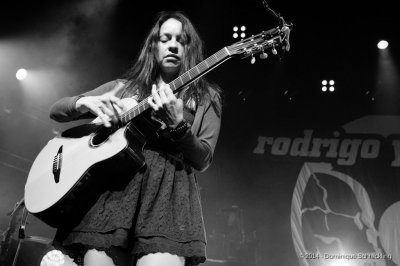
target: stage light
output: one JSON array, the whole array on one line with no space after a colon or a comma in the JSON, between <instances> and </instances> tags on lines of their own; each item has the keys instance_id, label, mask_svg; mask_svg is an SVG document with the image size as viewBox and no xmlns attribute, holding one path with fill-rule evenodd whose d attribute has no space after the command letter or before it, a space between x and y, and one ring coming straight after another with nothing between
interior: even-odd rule
<instances>
[{"instance_id":1,"label":"stage light","mask_svg":"<svg viewBox=\"0 0 400 266\"><path fill-rule=\"evenodd\" d=\"M18 80L22 80L26 78L27 74L27 73L26 69L20 68L22 69L19 69L16 73L16 77Z\"/></svg>"},{"instance_id":2,"label":"stage light","mask_svg":"<svg viewBox=\"0 0 400 266\"><path fill-rule=\"evenodd\" d=\"M382 50L387 48L388 46L388 42L386 40L382 40L378 42L377 47Z\"/></svg>"},{"instance_id":3,"label":"stage light","mask_svg":"<svg viewBox=\"0 0 400 266\"><path fill-rule=\"evenodd\" d=\"M324 92L328 91L329 90L331 92L335 91L335 89L333 85L335 84L335 81L333 80L329 80L329 83L328 80L322 80L321 85L322 83L321 91ZM328 84L330 85L328 89Z\"/></svg>"},{"instance_id":4,"label":"stage light","mask_svg":"<svg viewBox=\"0 0 400 266\"><path fill-rule=\"evenodd\" d=\"M245 34L246 28L246 26L241 26L240 28L241 32L240 36L243 40L246 36L246 32Z\"/></svg>"},{"instance_id":5,"label":"stage light","mask_svg":"<svg viewBox=\"0 0 400 266\"><path fill-rule=\"evenodd\" d=\"M246 28L246 26L240 26L240 28L238 26L233 26L233 38L235 38L235 39L239 37L240 36L243 40L246 36L246 32L245 34ZM240 29L240 33L239 30L239 28Z\"/></svg>"}]
</instances>

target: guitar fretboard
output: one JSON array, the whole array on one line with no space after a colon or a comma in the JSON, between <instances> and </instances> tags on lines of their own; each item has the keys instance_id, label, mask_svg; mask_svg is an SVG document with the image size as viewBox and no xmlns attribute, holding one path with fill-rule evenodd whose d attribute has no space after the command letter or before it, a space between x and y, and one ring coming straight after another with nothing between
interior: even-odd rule
<instances>
[{"instance_id":1,"label":"guitar fretboard","mask_svg":"<svg viewBox=\"0 0 400 266\"><path fill-rule=\"evenodd\" d=\"M169 87L170 86L174 93L178 92L185 87L189 85L197 79L204 75L231 57L228 49L225 47L220 50L198 64L174 80L169 83ZM151 96L148 96L134 107L122 114L120 118L122 123L125 124L137 116L142 113L150 107L148 100Z\"/></svg>"}]
</instances>

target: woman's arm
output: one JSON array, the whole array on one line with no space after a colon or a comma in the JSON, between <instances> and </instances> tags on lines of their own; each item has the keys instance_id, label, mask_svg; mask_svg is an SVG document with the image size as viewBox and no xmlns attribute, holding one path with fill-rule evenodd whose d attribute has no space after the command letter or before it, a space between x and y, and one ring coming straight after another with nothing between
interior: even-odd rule
<instances>
[{"instance_id":1,"label":"woman's arm","mask_svg":"<svg viewBox=\"0 0 400 266\"><path fill-rule=\"evenodd\" d=\"M97 117L88 110L84 108L80 108L80 111L77 107L77 101L84 97L91 96L96 96L103 95L107 93L112 93L114 96L123 86L123 82L116 80L106 83L92 90L77 96L67 97L62 98L53 104L50 109L50 118L56 121L61 122L67 122L79 119L92 118Z\"/></svg>"},{"instance_id":2,"label":"woman's arm","mask_svg":"<svg viewBox=\"0 0 400 266\"><path fill-rule=\"evenodd\" d=\"M221 123L221 99L218 94L214 94L211 100L204 106L199 107L196 113L196 116L192 130L188 130L180 139L175 140L178 148L183 154L186 161L195 169L201 172L205 171L210 165L213 159L213 155L220 131Z\"/></svg>"}]
</instances>

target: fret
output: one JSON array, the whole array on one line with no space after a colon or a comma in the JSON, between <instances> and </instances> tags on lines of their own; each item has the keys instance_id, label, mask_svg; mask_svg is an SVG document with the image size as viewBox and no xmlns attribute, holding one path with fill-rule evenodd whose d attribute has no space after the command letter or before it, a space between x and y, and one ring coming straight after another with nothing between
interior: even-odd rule
<instances>
[{"instance_id":1,"label":"fret","mask_svg":"<svg viewBox=\"0 0 400 266\"><path fill-rule=\"evenodd\" d=\"M181 87L183 84L181 81L182 80L177 79L175 80L174 81L176 89L177 88Z\"/></svg>"},{"instance_id":2,"label":"fret","mask_svg":"<svg viewBox=\"0 0 400 266\"><path fill-rule=\"evenodd\" d=\"M213 58L212 57L208 58L203 62L206 63L201 66L204 67L204 71L205 70L213 66L214 62L213 64Z\"/></svg>"},{"instance_id":3,"label":"fret","mask_svg":"<svg viewBox=\"0 0 400 266\"><path fill-rule=\"evenodd\" d=\"M187 71L184 75L186 74L188 77L189 82L192 78L190 74L191 71L189 71L191 70Z\"/></svg>"},{"instance_id":4,"label":"fret","mask_svg":"<svg viewBox=\"0 0 400 266\"><path fill-rule=\"evenodd\" d=\"M186 72L184 73L182 75L181 74L179 78L182 82L182 85L186 83L188 81L185 75L186 75Z\"/></svg>"},{"instance_id":5,"label":"fret","mask_svg":"<svg viewBox=\"0 0 400 266\"><path fill-rule=\"evenodd\" d=\"M127 115L126 117L125 113L121 115L120 118L123 123L126 124L129 120L129 118L128 120L129 116L128 117L127 119Z\"/></svg>"},{"instance_id":6,"label":"fret","mask_svg":"<svg viewBox=\"0 0 400 266\"><path fill-rule=\"evenodd\" d=\"M146 100L145 104L144 102L143 111L147 110L150 106L148 102Z\"/></svg>"},{"instance_id":7,"label":"fret","mask_svg":"<svg viewBox=\"0 0 400 266\"><path fill-rule=\"evenodd\" d=\"M124 124L128 123L129 120L130 122L130 118L128 113L124 113L122 116L122 119L121 119Z\"/></svg>"},{"instance_id":8,"label":"fret","mask_svg":"<svg viewBox=\"0 0 400 266\"><path fill-rule=\"evenodd\" d=\"M213 65L218 62L218 58L216 53L212 55L211 60L212 65Z\"/></svg>"},{"instance_id":9,"label":"fret","mask_svg":"<svg viewBox=\"0 0 400 266\"><path fill-rule=\"evenodd\" d=\"M190 70L188 71L191 72L192 75L191 76L195 77L199 75L200 73L197 67L195 67Z\"/></svg>"},{"instance_id":10,"label":"fret","mask_svg":"<svg viewBox=\"0 0 400 266\"><path fill-rule=\"evenodd\" d=\"M174 91L176 90L176 87L174 83L172 82L171 81L170 86L173 92Z\"/></svg>"}]
</instances>

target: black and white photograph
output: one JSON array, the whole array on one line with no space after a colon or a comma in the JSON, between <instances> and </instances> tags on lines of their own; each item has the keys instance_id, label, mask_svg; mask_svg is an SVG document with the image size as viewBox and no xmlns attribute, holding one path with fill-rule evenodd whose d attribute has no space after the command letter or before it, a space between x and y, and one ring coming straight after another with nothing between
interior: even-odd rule
<instances>
[{"instance_id":1,"label":"black and white photograph","mask_svg":"<svg viewBox=\"0 0 400 266\"><path fill-rule=\"evenodd\" d=\"M198 1L67 0L19 1L5 0L1 7L0 32L0 266L400 266L400 37L398 8L394 1L312 1L240 0Z\"/></svg>"}]
</instances>

